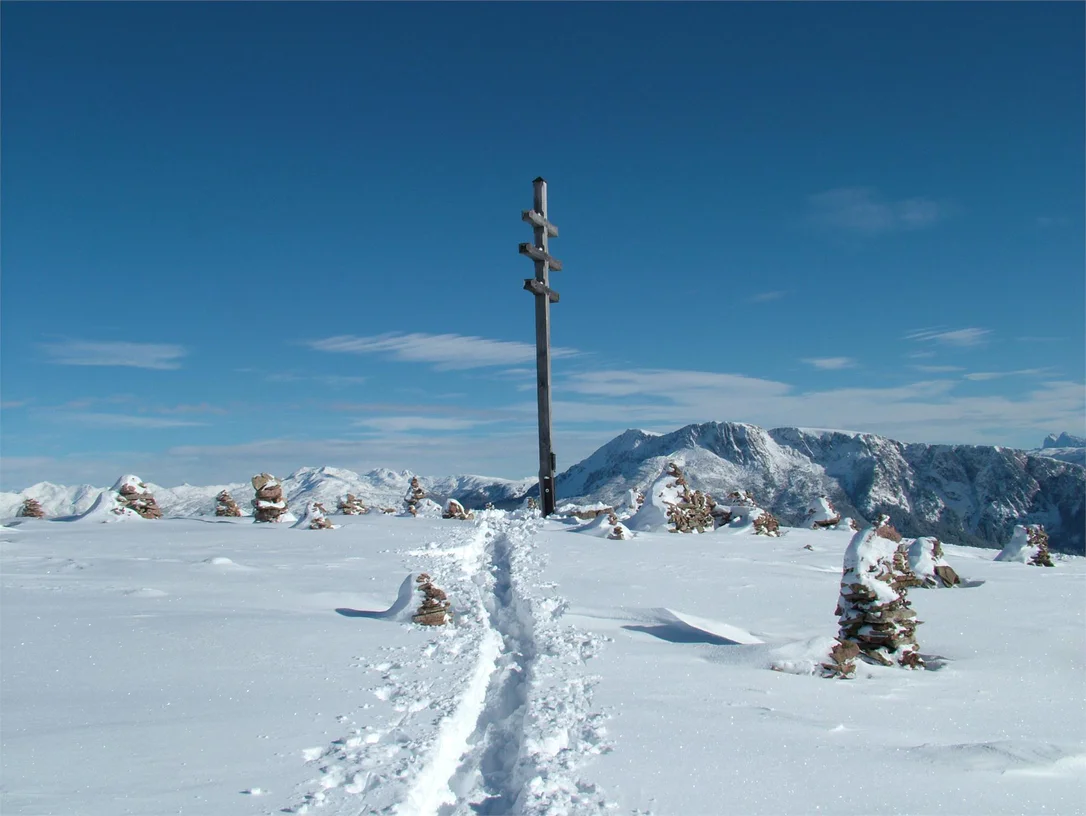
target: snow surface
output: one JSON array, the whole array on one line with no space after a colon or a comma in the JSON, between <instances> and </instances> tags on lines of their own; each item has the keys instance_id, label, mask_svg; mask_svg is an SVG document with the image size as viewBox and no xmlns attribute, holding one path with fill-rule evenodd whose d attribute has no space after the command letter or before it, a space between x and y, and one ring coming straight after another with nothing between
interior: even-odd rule
<instances>
[{"instance_id":1,"label":"snow surface","mask_svg":"<svg viewBox=\"0 0 1086 816\"><path fill-rule=\"evenodd\" d=\"M473 522L382 515L348 516L333 536L237 519L167 519L137 524L75 524L26 519L0 529L2 732L0 813L12 815L233 814L565 814L991 814L1082 813L1086 795L1086 623L1082 601L1086 559L1062 556L1051 570L994 562L992 551L944 544L948 559L971 580L967 588L909 595L921 621L916 637L932 671L871 667L862 680L826 680L814 675L838 631L834 610L850 531L785 530L782 537L641 533L627 542L576 534L577 525L490 510ZM420 597L413 577L422 570L450 597L454 624L430 629L407 622Z\"/></svg>"}]
</instances>

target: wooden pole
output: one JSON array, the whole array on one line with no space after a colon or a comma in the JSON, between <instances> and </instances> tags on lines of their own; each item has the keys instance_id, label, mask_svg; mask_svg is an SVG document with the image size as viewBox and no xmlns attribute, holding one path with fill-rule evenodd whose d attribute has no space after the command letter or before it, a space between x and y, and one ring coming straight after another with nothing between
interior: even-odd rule
<instances>
[{"instance_id":1,"label":"wooden pole","mask_svg":"<svg viewBox=\"0 0 1086 816\"><path fill-rule=\"evenodd\" d=\"M549 270L561 270L561 263L549 255L548 238L558 236L558 228L547 220L547 182L540 176L533 181L533 210L522 212L522 220L533 225L533 244L520 244L520 252L533 260L535 265L535 278L525 280L524 288L535 295L536 352L538 389L537 394L538 410L540 502L543 516L551 515L556 509L555 480L556 461L552 445L550 331L550 304L558 302L560 296L549 287Z\"/></svg>"}]
</instances>

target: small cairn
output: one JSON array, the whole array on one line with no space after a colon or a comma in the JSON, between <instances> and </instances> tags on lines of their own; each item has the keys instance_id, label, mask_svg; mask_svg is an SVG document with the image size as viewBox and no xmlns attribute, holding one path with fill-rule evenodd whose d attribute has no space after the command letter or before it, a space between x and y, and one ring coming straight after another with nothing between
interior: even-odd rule
<instances>
[{"instance_id":1,"label":"small cairn","mask_svg":"<svg viewBox=\"0 0 1086 816\"><path fill-rule=\"evenodd\" d=\"M426 573L421 573L415 579L423 598L416 612L412 617L413 622L427 626L434 626L443 625L451 619L452 615L446 593L432 584L430 576Z\"/></svg>"},{"instance_id":2,"label":"small cairn","mask_svg":"<svg viewBox=\"0 0 1086 816\"><path fill-rule=\"evenodd\" d=\"M943 549L939 540L933 537L920 537L908 544L908 559L910 568L922 586L930 588L951 587L961 584L961 580L954 569L946 562Z\"/></svg>"},{"instance_id":3,"label":"small cairn","mask_svg":"<svg viewBox=\"0 0 1086 816\"><path fill-rule=\"evenodd\" d=\"M1016 525L1010 541L995 558L996 561L1013 561L1036 566L1054 567L1048 547L1048 537L1042 525Z\"/></svg>"},{"instance_id":4,"label":"small cairn","mask_svg":"<svg viewBox=\"0 0 1086 816\"><path fill-rule=\"evenodd\" d=\"M345 497L340 500L338 504L338 509L341 514L346 515L361 515L369 513L369 508L358 498L354 494L348 493Z\"/></svg>"},{"instance_id":5,"label":"small cairn","mask_svg":"<svg viewBox=\"0 0 1086 816\"><path fill-rule=\"evenodd\" d=\"M407 512L414 516L418 516L419 505L422 500L426 498L426 494L421 487L417 476L413 476L411 480L408 492L404 499L404 505Z\"/></svg>"},{"instance_id":6,"label":"small cairn","mask_svg":"<svg viewBox=\"0 0 1086 816\"><path fill-rule=\"evenodd\" d=\"M126 509L130 509L145 519L158 519L162 517L162 513L154 497L147 489L146 484L134 476L125 476L114 487L117 497L117 502L113 512L122 515Z\"/></svg>"},{"instance_id":7,"label":"small cairn","mask_svg":"<svg viewBox=\"0 0 1086 816\"><path fill-rule=\"evenodd\" d=\"M530 511L534 511L538 510L538 504L537 500L533 497L528 497L526 503L526 508Z\"/></svg>"},{"instance_id":8,"label":"small cairn","mask_svg":"<svg viewBox=\"0 0 1086 816\"><path fill-rule=\"evenodd\" d=\"M217 495L216 500L217 504L215 514L218 517L242 517L242 512L239 506L228 491L224 489Z\"/></svg>"},{"instance_id":9,"label":"small cairn","mask_svg":"<svg viewBox=\"0 0 1086 816\"><path fill-rule=\"evenodd\" d=\"M252 477L251 481L257 495L252 502L254 509L254 521L265 523L278 523L287 510L287 504L283 496L282 485L275 477L267 473L262 473Z\"/></svg>"},{"instance_id":10,"label":"small cairn","mask_svg":"<svg viewBox=\"0 0 1086 816\"><path fill-rule=\"evenodd\" d=\"M665 490L673 490L673 495L663 498L667 508L667 517L671 525L669 532L682 533L703 532L707 529L712 530L716 527L713 512L716 504L712 497L699 490L691 491L681 468L676 463L668 463L666 474L672 479L665 484Z\"/></svg>"},{"instance_id":11,"label":"small cairn","mask_svg":"<svg viewBox=\"0 0 1086 816\"><path fill-rule=\"evenodd\" d=\"M393 515L398 511L393 507L383 507L379 510L384 514Z\"/></svg>"},{"instance_id":12,"label":"small cairn","mask_svg":"<svg viewBox=\"0 0 1086 816\"><path fill-rule=\"evenodd\" d=\"M841 516L827 496L820 496L808 505L806 517L804 526L809 529L835 529L842 520Z\"/></svg>"},{"instance_id":13,"label":"small cairn","mask_svg":"<svg viewBox=\"0 0 1086 816\"><path fill-rule=\"evenodd\" d=\"M28 497L24 501L17 515L20 517L32 518L36 518L40 519L45 517L45 513L39 501Z\"/></svg>"},{"instance_id":14,"label":"small cairn","mask_svg":"<svg viewBox=\"0 0 1086 816\"><path fill-rule=\"evenodd\" d=\"M822 664L823 676L843 678L854 675L856 656L870 663L888 666L896 664L911 668L924 668L924 663L919 654L915 634L919 622L907 598L907 589L920 583L909 567L906 548L880 532L892 529L887 518L883 516L876 527L869 528L855 535L846 550L839 602L835 613L839 616L840 628L836 646L831 650L829 661Z\"/></svg>"},{"instance_id":15,"label":"small cairn","mask_svg":"<svg viewBox=\"0 0 1086 816\"><path fill-rule=\"evenodd\" d=\"M311 530L318 530L333 529L333 523L327 518L326 509L322 503L314 501L309 503L306 508L306 512L301 523Z\"/></svg>"},{"instance_id":16,"label":"small cairn","mask_svg":"<svg viewBox=\"0 0 1086 816\"><path fill-rule=\"evenodd\" d=\"M755 534L776 537L780 535L780 522L773 514L759 506L752 493L745 490L737 490L729 494L728 498L730 509L725 520L721 515L721 524L729 523L733 518L745 516L749 518Z\"/></svg>"},{"instance_id":17,"label":"small cairn","mask_svg":"<svg viewBox=\"0 0 1086 816\"><path fill-rule=\"evenodd\" d=\"M620 522L616 513L613 510L608 516L607 523L611 526L611 530L607 536L608 539L615 540L627 540L632 538L632 534L628 528Z\"/></svg>"},{"instance_id":18,"label":"small cairn","mask_svg":"<svg viewBox=\"0 0 1086 816\"><path fill-rule=\"evenodd\" d=\"M447 503L441 518L446 519L473 520L475 515L471 512L466 510L460 502L454 499L450 498Z\"/></svg>"}]
</instances>

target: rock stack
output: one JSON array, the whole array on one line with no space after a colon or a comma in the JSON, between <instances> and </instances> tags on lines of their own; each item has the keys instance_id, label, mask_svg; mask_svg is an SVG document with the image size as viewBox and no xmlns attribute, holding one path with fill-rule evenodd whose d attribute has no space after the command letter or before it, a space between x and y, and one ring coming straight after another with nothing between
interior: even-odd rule
<instances>
[{"instance_id":1,"label":"rock stack","mask_svg":"<svg viewBox=\"0 0 1086 816\"><path fill-rule=\"evenodd\" d=\"M466 510L460 502L454 499L450 498L447 503L441 518L447 519L470 520L474 519L474 514Z\"/></svg>"},{"instance_id":2,"label":"rock stack","mask_svg":"<svg viewBox=\"0 0 1086 816\"><path fill-rule=\"evenodd\" d=\"M257 496L252 501L255 522L272 523L280 522L287 510L287 504L284 498L281 483L273 476L267 473L263 473L253 476L251 481Z\"/></svg>"},{"instance_id":3,"label":"rock stack","mask_svg":"<svg viewBox=\"0 0 1086 816\"><path fill-rule=\"evenodd\" d=\"M845 552L839 602L835 613L839 616L840 631L829 661L822 664L823 674L829 677L849 677L855 672L854 658L858 656L866 662L888 666L896 664L911 668L923 668L923 661L919 654L915 634L919 622L907 598L907 589L920 583L909 569L906 552L896 541L881 534L888 526L888 519L880 519L881 525L856 533Z\"/></svg>"},{"instance_id":4,"label":"rock stack","mask_svg":"<svg viewBox=\"0 0 1086 816\"><path fill-rule=\"evenodd\" d=\"M533 511L538 510L538 503L534 497L528 497L526 503L526 507L529 511Z\"/></svg>"},{"instance_id":5,"label":"rock stack","mask_svg":"<svg viewBox=\"0 0 1086 816\"><path fill-rule=\"evenodd\" d=\"M1048 537L1042 525L1016 525L1010 540L1000 553L995 557L995 561L1013 561L1036 566L1054 567L1048 547Z\"/></svg>"},{"instance_id":6,"label":"rock stack","mask_svg":"<svg viewBox=\"0 0 1086 816\"><path fill-rule=\"evenodd\" d=\"M759 508L756 515L754 515L752 523L755 534L776 537L780 535L780 524L778 519L771 513L767 510Z\"/></svg>"},{"instance_id":7,"label":"rock stack","mask_svg":"<svg viewBox=\"0 0 1086 816\"><path fill-rule=\"evenodd\" d=\"M745 490L737 490L728 495L729 506L726 513L718 513L720 525L736 522L741 522L744 517L749 520L755 534L775 537L780 535L780 522L773 514L759 506L752 493Z\"/></svg>"},{"instance_id":8,"label":"rock stack","mask_svg":"<svg viewBox=\"0 0 1086 816\"><path fill-rule=\"evenodd\" d=\"M676 463L668 463L666 474L670 479L664 486L664 501L667 506L667 517L671 525L669 532L683 533L702 532L716 528L713 513L716 504L712 497L700 491L691 491L681 468Z\"/></svg>"},{"instance_id":9,"label":"rock stack","mask_svg":"<svg viewBox=\"0 0 1086 816\"><path fill-rule=\"evenodd\" d=\"M333 529L333 524L326 516L326 510L323 504L319 502L309 502L306 507L306 511L303 518L294 526L312 530Z\"/></svg>"},{"instance_id":10,"label":"rock stack","mask_svg":"<svg viewBox=\"0 0 1086 816\"><path fill-rule=\"evenodd\" d=\"M426 494L422 489L417 476L413 476L411 480L409 489L404 501L405 510L413 516L417 516L421 501L426 498Z\"/></svg>"},{"instance_id":11,"label":"rock stack","mask_svg":"<svg viewBox=\"0 0 1086 816\"><path fill-rule=\"evenodd\" d=\"M38 500L27 497L24 501L17 515L20 517L35 518L44 518L45 514L44 510Z\"/></svg>"},{"instance_id":12,"label":"rock stack","mask_svg":"<svg viewBox=\"0 0 1086 816\"><path fill-rule=\"evenodd\" d=\"M808 505L804 526L809 529L833 529L843 520L841 515L826 496L820 496Z\"/></svg>"},{"instance_id":13,"label":"rock stack","mask_svg":"<svg viewBox=\"0 0 1086 816\"><path fill-rule=\"evenodd\" d=\"M241 517L242 513L241 509L228 491L224 489L217 495L216 500L217 504L215 514L218 517Z\"/></svg>"},{"instance_id":14,"label":"rock stack","mask_svg":"<svg viewBox=\"0 0 1086 816\"><path fill-rule=\"evenodd\" d=\"M121 478L114 487L117 498L117 505L114 509L114 513L123 514L125 509L132 510L144 519L158 519L162 517L162 513L153 495L148 492L146 484L134 476L126 476Z\"/></svg>"},{"instance_id":15,"label":"rock stack","mask_svg":"<svg viewBox=\"0 0 1086 816\"><path fill-rule=\"evenodd\" d=\"M880 515L875 525L876 529L876 534L881 537L888 539L899 544L902 540L902 536L893 526L890 521L889 516L885 515Z\"/></svg>"},{"instance_id":16,"label":"rock stack","mask_svg":"<svg viewBox=\"0 0 1086 816\"><path fill-rule=\"evenodd\" d=\"M349 493L339 501L338 508L339 512L344 515L360 515L369 513L369 508L358 498L353 494Z\"/></svg>"},{"instance_id":17,"label":"rock stack","mask_svg":"<svg viewBox=\"0 0 1086 816\"><path fill-rule=\"evenodd\" d=\"M430 626L444 625L451 619L452 615L446 593L432 584L430 576L426 573L421 573L416 578L418 589L422 594L423 598L416 612L412 617L413 622L423 625Z\"/></svg>"},{"instance_id":18,"label":"rock stack","mask_svg":"<svg viewBox=\"0 0 1086 816\"><path fill-rule=\"evenodd\" d=\"M952 587L961 583L960 578L952 567L946 562L940 541L933 537L920 537L908 544L908 560L910 569L922 586L931 588Z\"/></svg>"},{"instance_id":19,"label":"rock stack","mask_svg":"<svg viewBox=\"0 0 1086 816\"><path fill-rule=\"evenodd\" d=\"M627 540L632 538L632 534L628 528L620 522L616 513L612 511L608 516L607 523L611 526L611 530L606 537L612 540Z\"/></svg>"}]
</instances>

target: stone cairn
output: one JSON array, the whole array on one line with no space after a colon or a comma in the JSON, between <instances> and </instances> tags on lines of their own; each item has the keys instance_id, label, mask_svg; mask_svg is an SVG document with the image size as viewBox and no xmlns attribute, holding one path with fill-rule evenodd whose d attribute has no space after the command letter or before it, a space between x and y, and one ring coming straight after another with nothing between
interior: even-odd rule
<instances>
[{"instance_id":1,"label":"stone cairn","mask_svg":"<svg viewBox=\"0 0 1086 816\"><path fill-rule=\"evenodd\" d=\"M217 495L216 500L217 504L215 514L218 517L241 517L242 513L241 509L228 491L224 489Z\"/></svg>"},{"instance_id":2,"label":"stone cairn","mask_svg":"<svg viewBox=\"0 0 1086 816\"><path fill-rule=\"evenodd\" d=\"M676 463L668 463L667 475L673 479L664 486L674 490L678 501L674 502L667 501L667 517L671 525L668 532L683 533L702 532L715 529L716 523L713 512L716 507L715 501L707 494L699 490L691 491L681 468Z\"/></svg>"},{"instance_id":3,"label":"stone cairn","mask_svg":"<svg viewBox=\"0 0 1086 816\"><path fill-rule=\"evenodd\" d=\"M842 517L827 496L820 496L808 505L805 526L810 529L832 529L842 522Z\"/></svg>"},{"instance_id":4,"label":"stone cairn","mask_svg":"<svg viewBox=\"0 0 1086 816\"><path fill-rule=\"evenodd\" d=\"M947 563L940 541L933 537L920 537L908 544L908 558L910 568L922 586L932 588L951 587L962 584L957 572Z\"/></svg>"},{"instance_id":5,"label":"stone cairn","mask_svg":"<svg viewBox=\"0 0 1086 816\"><path fill-rule=\"evenodd\" d=\"M1048 536L1042 525L1032 525L1027 528L1027 539L1030 546L1036 550L1028 562L1030 565L1048 567L1054 567L1049 550L1048 543Z\"/></svg>"},{"instance_id":6,"label":"stone cairn","mask_svg":"<svg viewBox=\"0 0 1086 816\"><path fill-rule=\"evenodd\" d=\"M920 583L909 567L906 548L885 533L895 532L884 515L875 526L854 535L845 553L839 603L834 613L839 616L840 630L829 660L822 664L822 676L844 678L854 675L857 656L868 663L890 666L896 664L910 668L924 668L924 663L919 654L915 634L919 622L907 598L907 589Z\"/></svg>"},{"instance_id":7,"label":"stone cairn","mask_svg":"<svg viewBox=\"0 0 1086 816\"><path fill-rule=\"evenodd\" d=\"M361 515L369 513L369 508L358 498L354 494L348 493L344 498L339 501L338 508L339 512L344 515Z\"/></svg>"},{"instance_id":8,"label":"stone cairn","mask_svg":"<svg viewBox=\"0 0 1086 816\"><path fill-rule=\"evenodd\" d=\"M607 522L611 526L611 530L606 538L613 540L629 540L632 536L630 530L623 524L619 520L617 515L614 511L610 511Z\"/></svg>"},{"instance_id":9,"label":"stone cairn","mask_svg":"<svg viewBox=\"0 0 1086 816\"><path fill-rule=\"evenodd\" d=\"M421 487L418 477L414 476L411 480L408 492L404 500L405 510L413 516L417 516L418 512L418 506L422 499L426 498L426 494Z\"/></svg>"},{"instance_id":10,"label":"stone cairn","mask_svg":"<svg viewBox=\"0 0 1086 816\"><path fill-rule=\"evenodd\" d=\"M527 509L530 511L534 511L538 509L538 505L537 500L533 497L528 497L526 504Z\"/></svg>"},{"instance_id":11,"label":"stone cairn","mask_svg":"<svg viewBox=\"0 0 1086 816\"><path fill-rule=\"evenodd\" d=\"M461 503L454 499L450 498L447 503L441 518L446 519L471 520L475 517L473 512L467 511Z\"/></svg>"},{"instance_id":12,"label":"stone cairn","mask_svg":"<svg viewBox=\"0 0 1086 816\"><path fill-rule=\"evenodd\" d=\"M427 626L443 625L451 619L452 615L446 593L432 584L430 576L426 573L421 573L416 578L417 587L424 597L412 619L416 623Z\"/></svg>"},{"instance_id":13,"label":"stone cairn","mask_svg":"<svg viewBox=\"0 0 1086 816\"><path fill-rule=\"evenodd\" d=\"M775 537L780 535L780 522L772 513L760 507L752 494L745 490L737 490L729 494L728 498L731 509L723 523L728 523L735 516L741 515L745 512L749 516L755 534Z\"/></svg>"},{"instance_id":14,"label":"stone cairn","mask_svg":"<svg viewBox=\"0 0 1086 816\"><path fill-rule=\"evenodd\" d=\"M126 479L117 490L118 500L117 505L114 509L115 513L122 514L126 508L132 510L145 519L158 519L162 517L162 512L152 494L146 490L146 485L141 481L137 483Z\"/></svg>"},{"instance_id":15,"label":"stone cairn","mask_svg":"<svg viewBox=\"0 0 1086 816\"><path fill-rule=\"evenodd\" d=\"M252 502L254 509L254 522L278 523L287 510L287 505L283 495L282 485L275 477L267 473L262 473L252 477L251 481L257 495Z\"/></svg>"},{"instance_id":16,"label":"stone cairn","mask_svg":"<svg viewBox=\"0 0 1086 816\"><path fill-rule=\"evenodd\" d=\"M326 516L326 509L322 503L313 501L307 507L306 515L309 520L308 529L314 530L333 529L333 524Z\"/></svg>"},{"instance_id":17,"label":"stone cairn","mask_svg":"<svg viewBox=\"0 0 1086 816\"><path fill-rule=\"evenodd\" d=\"M44 510L38 500L31 498L26 498L23 503L17 515L20 517L33 518L44 518L45 514Z\"/></svg>"}]
</instances>

